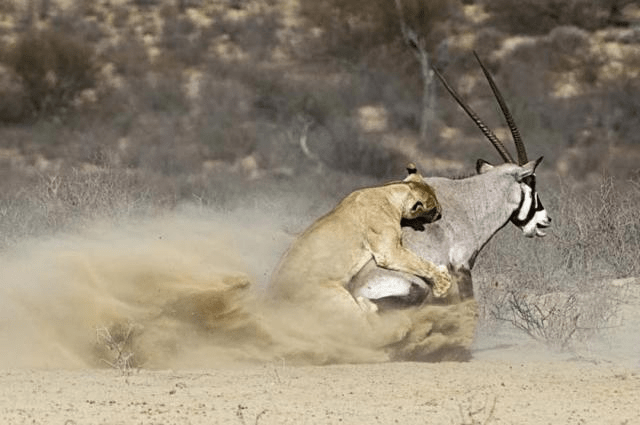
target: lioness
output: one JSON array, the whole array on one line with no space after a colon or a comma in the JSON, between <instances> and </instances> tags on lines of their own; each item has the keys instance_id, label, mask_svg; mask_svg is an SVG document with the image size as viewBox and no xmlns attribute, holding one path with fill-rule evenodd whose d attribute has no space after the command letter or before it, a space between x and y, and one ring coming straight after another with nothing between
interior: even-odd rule
<instances>
[{"instance_id":1,"label":"lioness","mask_svg":"<svg viewBox=\"0 0 640 425\"><path fill-rule=\"evenodd\" d=\"M282 259L271 280L269 290L270 295L275 298L293 300L303 297L317 297L320 293L335 297L339 291L341 299L348 295L352 304L354 299L347 289L347 285L355 274L372 258L378 266L423 277L433 281L433 292L436 297L444 296L452 283L446 269L436 267L433 263L426 261L401 245L401 220L420 218L428 223L440 219L441 209L433 189L424 182L413 166L412 173L403 181L390 183L382 186L360 189L348 195L330 212L316 221L296 239ZM337 291L325 291L333 288Z\"/></svg>"}]
</instances>

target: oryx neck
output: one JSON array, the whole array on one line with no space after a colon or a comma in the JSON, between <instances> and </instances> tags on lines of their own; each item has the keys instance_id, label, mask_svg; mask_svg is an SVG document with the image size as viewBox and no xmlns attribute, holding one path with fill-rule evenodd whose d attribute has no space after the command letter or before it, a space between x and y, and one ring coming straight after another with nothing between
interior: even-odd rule
<instances>
[{"instance_id":1,"label":"oryx neck","mask_svg":"<svg viewBox=\"0 0 640 425\"><path fill-rule=\"evenodd\" d=\"M513 198L514 180L512 176L499 173L491 172L453 181L449 190L452 196L441 200L443 204L443 219L448 221L452 235L451 240L453 244L450 254L452 263L472 267L476 256L493 235L507 223L513 211L518 205L519 199Z\"/></svg>"}]
</instances>

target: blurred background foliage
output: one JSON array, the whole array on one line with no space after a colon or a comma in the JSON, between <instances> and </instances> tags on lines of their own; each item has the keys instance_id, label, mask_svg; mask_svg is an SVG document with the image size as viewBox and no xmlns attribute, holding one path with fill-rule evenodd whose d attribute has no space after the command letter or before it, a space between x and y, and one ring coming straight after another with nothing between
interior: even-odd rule
<instances>
[{"instance_id":1,"label":"blurred background foliage","mask_svg":"<svg viewBox=\"0 0 640 425\"><path fill-rule=\"evenodd\" d=\"M496 161L497 155L437 82L424 82L418 60L403 38L401 22L414 33L430 59L501 137L506 128L471 51L477 51L495 76L519 124L531 156L546 155L542 174L596 187L603 173L617 180L640 181L640 5L631 0L324 0L4 0L0 5L0 187L7 204L54 178L72 180L86 173L106 173L108 181L132 181L122 187L146 187L145 200L168 206L192 199L223 204L242 194L264 191L264 187L318 187L318 180L326 181L318 195L336 198L360 185L401 177L407 160L417 162L425 174L469 175L478 156ZM421 114L423 84L431 84L435 95L431 114ZM427 137L418 136L423 119L429 119Z\"/></svg>"}]
</instances>

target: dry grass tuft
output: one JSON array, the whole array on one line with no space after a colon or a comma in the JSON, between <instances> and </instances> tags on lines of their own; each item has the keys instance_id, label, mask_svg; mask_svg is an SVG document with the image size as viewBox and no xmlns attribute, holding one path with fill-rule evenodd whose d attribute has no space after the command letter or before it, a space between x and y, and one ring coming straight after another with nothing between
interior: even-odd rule
<instances>
[{"instance_id":1,"label":"dry grass tuft","mask_svg":"<svg viewBox=\"0 0 640 425\"><path fill-rule=\"evenodd\" d=\"M109 357L105 358L101 358L101 361L124 374L130 374L139 364L135 356L133 349L133 335L140 330L140 326L130 322L125 325L118 324L107 327L100 327L96 328L96 342L99 350L104 352Z\"/></svg>"},{"instance_id":2,"label":"dry grass tuft","mask_svg":"<svg viewBox=\"0 0 640 425\"><path fill-rule=\"evenodd\" d=\"M577 184L561 184L557 192L541 189L543 196L552 195L551 202L544 201L554 221L550 234L542 240L529 240L506 230L499 233L482 254L476 275L481 283L478 293L482 317L489 322L493 320L505 321L534 338L565 350L588 339L599 331L616 325L616 316L625 296L622 288L610 283L615 279L640 275L640 261L637 255L640 250L640 213L637 208L640 198L640 191L635 183L617 181L605 176L596 188L590 187L579 189Z\"/></svg>"},{"instance_id":3,"label":"dry grass tuft","mask_svg":"<svg viewBox=\"0 0 640 425\"><path fill-rule=\"evenodd\" d=\"M497 397L494 395L493 397L489 396L484 397L470 396L465 400L458 404L459 424L462 425L486 425L492 422L494 419Z\"/></svg>"}]
</instances>

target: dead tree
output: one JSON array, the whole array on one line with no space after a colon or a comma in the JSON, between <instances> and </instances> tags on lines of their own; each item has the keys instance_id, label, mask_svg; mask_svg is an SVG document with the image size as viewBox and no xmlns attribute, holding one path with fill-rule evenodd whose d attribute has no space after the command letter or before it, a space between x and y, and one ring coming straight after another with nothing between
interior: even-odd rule
<instances>
[{"instance_id":1,"label":"dead tree","mask_svg":"<svg viewBox=\"0 0 640 425\"><path fill-rule=\"evenodd\" d=\"M420 66L423 85L420 126L420 139L422 143L426 141L430 123L433 121L435 105L435 99L433 87L433 72L430 65L429 53L427 52L425 39L419 35L414 29L410 27L405 18L402 0L394 0L399 18L401 31L404 41L413 51Z\"/></svg>"},{"instance_id":2,"label":"dead tree","mask_svg":"<svg viewBox=\"0 0 640 425\"><path fill-rule=\"evenodd\" d=\"M50 0L41 0L40 5L39 14L39 18L40 20L44 20L48 17L50 4Z\"/></svg>"}]
</instances>

